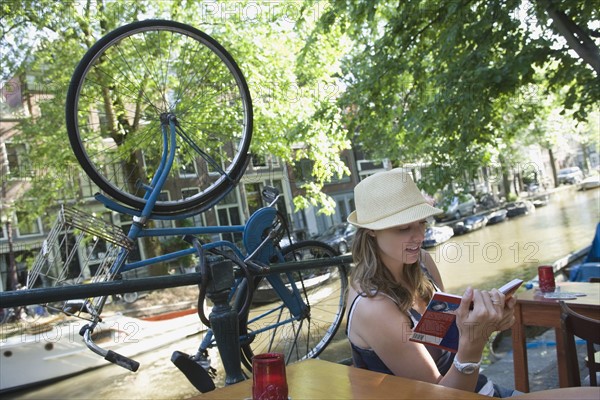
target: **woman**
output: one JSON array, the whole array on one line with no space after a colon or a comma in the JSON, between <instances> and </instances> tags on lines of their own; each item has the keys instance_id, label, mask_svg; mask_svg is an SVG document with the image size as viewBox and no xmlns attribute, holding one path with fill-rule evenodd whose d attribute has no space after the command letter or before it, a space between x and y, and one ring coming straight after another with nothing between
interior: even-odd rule
<instances>
[{"instance_id":1,"label":"woman","mask_svg":"<svg viewBox=\"0 0 600 400\"><path fill-rule=\"evenodd\" d=\"M441 211L428 203L408 174L396 169L372 175L360 182L355 189L356 210L349 215L348 222L358 227L352 252L355 265L348 297L348 337L351 343L354 366L464 390L501 397L510 396L514 391L499 388L478 372L484 348L492 331L508 329L514 322L513 310L516 299L506 300L504 294L495 289L488 291L467 288L456 313L456 322L460 332L458 352L454 354L438 348L409 341L412 329L424 311L434 291L444 289L439 271L431 256L421 248L425 232L427 219Z\"/></svg>"}]
</instances>

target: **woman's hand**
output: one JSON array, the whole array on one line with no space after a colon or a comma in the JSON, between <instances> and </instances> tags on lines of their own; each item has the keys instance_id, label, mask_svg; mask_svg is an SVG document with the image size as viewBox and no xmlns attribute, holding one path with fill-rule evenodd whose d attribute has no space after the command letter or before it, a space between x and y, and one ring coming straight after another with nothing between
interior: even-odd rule
<instances>
[{"instance_id":1,"label":"woman's hand","mask_svg":"<svg viewBox=\"0 0 600 400\"><path fill-rule=\"evenodd\" d=\"M473 289L469 287L465 292L462 298L461 303L456 312L456 321L460 334L459 345L459 349L466 357L477 360L481 357L481 353L491 334L500 328L512 322L512 310L515 304L509 304L509 308L505 312L505 295L496 289L489 292Z\"/></svg>"},{"instance_id":2,"label":"woman's hand","mask_svg":"<svg viewBox=\"0 0 600 400\"><path fill-rule=\"evenodd\" d=\"M503 317L498 326L497 331L503 331L509 329L515 323L514 309L517 299L512 296L505 301L503 312Z\"/></svg>"},{"instance_id":3,"label":"woman's hand","mask_svg":"<svg viewBox=\"0 0 600 400\"><path fill-rule=\"evenodd\" d=\"M494 289L488 293L492 300L492 304L502 310L502 317L495 329L495 331L502 331L507 329L511 327L515 321L514 312L514 307L517 301L512 296L507 299L504 294L496 289Z\"/></svg>"}]
</instances>

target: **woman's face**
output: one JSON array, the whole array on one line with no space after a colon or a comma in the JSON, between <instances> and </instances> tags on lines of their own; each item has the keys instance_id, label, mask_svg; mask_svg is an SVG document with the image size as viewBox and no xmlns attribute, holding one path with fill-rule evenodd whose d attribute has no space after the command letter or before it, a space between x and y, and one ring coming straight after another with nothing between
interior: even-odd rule
<instances>
[{"instance_id":1,"label":"woman's face","mask_svg":"<svg viewBox=\"0 0 600 400\"><path fill-rule=\"evenodd\" d=\"M380 256L382 260L386 265L391 266L402 264L413 264L419 260L421 245L424 239L426 226L426 220L419 220L411 223L373 232L379 247Z\"/></svg>"}]
</instances>

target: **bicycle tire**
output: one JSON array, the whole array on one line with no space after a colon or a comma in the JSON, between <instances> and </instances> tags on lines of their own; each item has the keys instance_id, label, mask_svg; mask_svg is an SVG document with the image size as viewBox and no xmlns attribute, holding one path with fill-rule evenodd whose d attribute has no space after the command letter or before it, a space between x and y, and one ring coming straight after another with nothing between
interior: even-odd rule
<instances>
[{"instance_id":1,"label":"bicycle tire","mask_svg":"<svg viewBox=\"0 0 600 400\"><path fill-rule=\"evenodd\" d=\"M145 195L160 164L163 145L160 116L166 113L174 114L178 123L176 157L163 188L169 191L170 199L160 198L152 210L157 214L174 214L203 207L226 195L238 182L245 170L252 133L253 117L251 96L245 78L232 56L214 39L207 34L188 25L168 20L144 20L119 27L98 40L86 53L74 71L67 94L65 115L70 144L78 161L92 181L110 197L138 210L146 205Z\"/></svg>"},{"instance_id":2,"label":"bicycle tire","mask_svg":"<svg viewBox=\"0 0 600 400\"><path fill-rule=\"evenodd\" d=\"M294 321L278 328L274 328L276 321L285 318L291 318L290 311L283 304L278 296L272 303L262 304L251 308L249 313L240 322L241 337L251 338L241 345L241 357L243 365L251 372L253 354L272 352L283 353L287 364L309 358L316 358L326 347L337 333L345 314L348 279L346 267L342 265L328 267L321 267L301 272L304 280L304 286L297 280L298 287L305 302L308 300L309 307L306 314ZM333 248L321 242L308 240L292 244L281 251L285 261L292 261L296 255L303 260L311 258L333 257L339 255ZM258 277L253 294L254 301L259 295L263 277ZM255 334L256 328L271 327L262 333ZM258 315L263 315L263 317L253 320Z\"/></svg>"}]
</instances>

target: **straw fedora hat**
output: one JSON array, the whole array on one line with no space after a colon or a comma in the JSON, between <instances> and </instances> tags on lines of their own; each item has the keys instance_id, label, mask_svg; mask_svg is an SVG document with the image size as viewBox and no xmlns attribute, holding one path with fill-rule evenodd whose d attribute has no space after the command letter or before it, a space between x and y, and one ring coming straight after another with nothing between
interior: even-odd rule
<instances>
[{"instance_id":1,"label":"straw fedora hat","mask_svg":"<svg viewBox=\"0 0 600 400\"><path fill-rule=\"evenodd\" d=\"M393 169L388 171L377 173L366 178L357 185L354 190L356 210L348 216L347 221L358 227L379 230L409 223L428 218L443 211L430 205L421 193L409 174L404 172L400 169Z\"/></svg>"}]
</instances>

